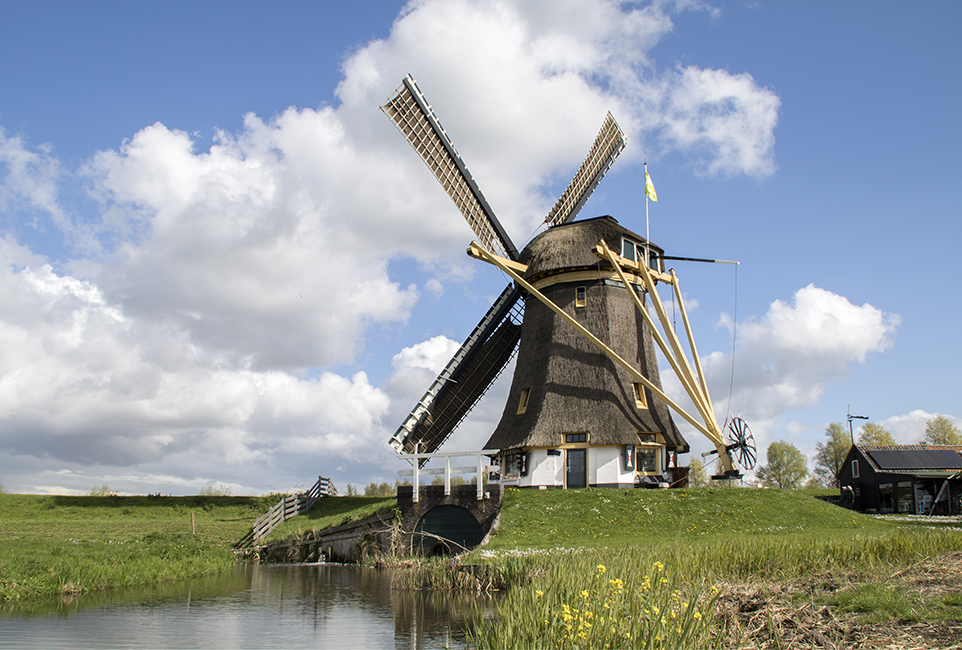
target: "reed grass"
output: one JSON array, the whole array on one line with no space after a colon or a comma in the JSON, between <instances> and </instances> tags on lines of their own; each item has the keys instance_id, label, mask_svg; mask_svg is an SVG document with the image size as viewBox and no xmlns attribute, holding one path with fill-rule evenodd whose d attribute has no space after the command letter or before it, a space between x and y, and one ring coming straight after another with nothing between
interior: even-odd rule
<instances>
[{"instance_id":1,"label":"reed grass","mask_svg":"<svg viewBox=\"0 0 962 650\"><path fill-rule=\"evenodd\" d=\"M593 552L570 556L552 566L526 586L513 588L499 604L497 622L478 620L474 629L468 632L468 646L476 649L501 648L709 648L719 643L711 622L717 590L700 583L685 582L658 561L648 563L639 554L621 555ZM607 558L609 564L598 561Z\"/></svg>"}]
</instances>

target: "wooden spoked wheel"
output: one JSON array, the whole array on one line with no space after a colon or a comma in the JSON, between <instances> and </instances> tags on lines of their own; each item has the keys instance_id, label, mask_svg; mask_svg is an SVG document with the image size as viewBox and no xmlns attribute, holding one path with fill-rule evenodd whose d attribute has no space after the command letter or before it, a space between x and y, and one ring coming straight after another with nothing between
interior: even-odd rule
<instances>
[{"instance_id":1,"label":"wooden spoked wheel","mask_svg":"<svg viewBox=\"0 0 962 650\"><path fill-rule=\"evenodd\" d=\"M757 452L755 442L748 424L739 417L732 417L728 425L728 436L729 442L727 446L733 459L746 470L750 470L755 467L757 459Z\"/></svg>"}]
</instances>

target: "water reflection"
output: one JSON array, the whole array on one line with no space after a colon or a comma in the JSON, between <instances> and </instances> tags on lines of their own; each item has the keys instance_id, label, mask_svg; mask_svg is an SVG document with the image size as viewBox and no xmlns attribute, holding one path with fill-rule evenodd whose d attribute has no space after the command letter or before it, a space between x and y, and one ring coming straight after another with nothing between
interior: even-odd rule
<instances>
[{"instance_id":1,"label":"water reflection","mask_svg":"<svg viewBox=\"0 0 962 650\"><path fill-rule=\"evenodd\" d=\"M145 588L116 590L101 594L92 594L70 600L5 607L0 613L0 647L93 648L308 648L320 647L359 648L405 648L420 649L463 646L463 625L479 609L490 612L494 604L489 598L460 594L391 591L391 572L338 564L244 566L226 574Z\"/></svg>"}]
</instances>

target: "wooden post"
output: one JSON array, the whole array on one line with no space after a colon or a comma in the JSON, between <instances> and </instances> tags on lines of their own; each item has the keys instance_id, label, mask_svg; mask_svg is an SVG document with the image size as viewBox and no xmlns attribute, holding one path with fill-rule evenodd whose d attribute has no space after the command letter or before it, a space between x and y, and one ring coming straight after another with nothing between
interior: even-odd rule
<instances>
[{"instance_id":1,"label":"wooden post","mask_svg":"<svg viewBox=\"0 0 962 650\"><path fill-rule=\"evenodd\" d=\"M191 511L191 534L195 536L195 526L194 515L193 511Z\"/></svg>"},{"instance_id":2,"label":"wooden post","mask_svg":"<svg viewBox=\"0 0 962 650\"><path fill-rule=\"evenodd\" d=\"M444 496L450 496L451 486L451 475L450 456L445 456L445 466L444 489Z\"/></svg>"}]
</instances>

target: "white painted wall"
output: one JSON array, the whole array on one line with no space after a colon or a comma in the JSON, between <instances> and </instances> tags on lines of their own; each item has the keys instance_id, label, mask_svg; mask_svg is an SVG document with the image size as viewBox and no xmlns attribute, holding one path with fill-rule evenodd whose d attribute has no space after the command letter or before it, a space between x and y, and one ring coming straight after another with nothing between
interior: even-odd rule
<instances>
[{"instance_id":1,"label":"white painted wall","mask_svg":"<svg viewBox=\"0 0 962 650\"><path fill-rule=\"evenodd\" d=\"M623 447L611 446L607 447L588 447L588 484L610 483L634 484L634 471L625 471L622 455ZM530 451L528 470L528 475L515 481L506 481L505 484L513 484L522 487L563 487L565 476L564 456L549 456L546 449L536 449Z\"/></svg>"}]
</instances>

